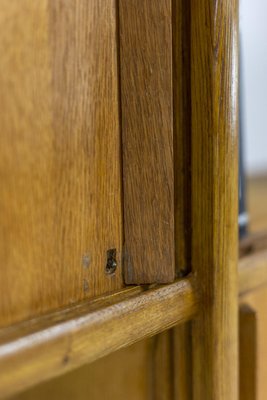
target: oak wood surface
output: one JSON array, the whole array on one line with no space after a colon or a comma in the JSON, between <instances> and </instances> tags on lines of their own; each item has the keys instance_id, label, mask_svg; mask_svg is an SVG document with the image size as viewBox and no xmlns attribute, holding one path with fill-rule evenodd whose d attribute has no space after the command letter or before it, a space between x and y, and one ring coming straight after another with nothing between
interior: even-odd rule
<instances>
[{"instance_id":1,"label":"oak wood surface","mask_svg":"<svg viewBox=\"0 0 267 400\"><path fill-rule=\"evenodd\" d=\"M121 104L122 126L123 158L124 225L125 231L125 246L124 263L125 279L128 284L136 283L140 284L153 282L164 283L173 281L175 276L174 245L174 204L173 139L172 94L172 17L170 0L160 0L156 2L148 0L120 0L119 5L121 84Z\"/></svg>"},{"instance_id":2,"label":"oak wood surface","mask_svg":"<svg viewBox=\"0 0 267 400\"><path fill-rule=\"evenodd\" d=\"M119 289L123 285L121 280L121 230L122 230L120 202L120 151L119 124L118 124L116 13L114 2L101 2L101 7L104 5L104 15L99 7L94 7L94 20L89 19L94 38L95 31L100 39L93 45L88 38L89 48L85 48L79 44L86 41L76 40L70 32L77 31L73 15L81 22L81 14L85 15L82 21L88 20L91 5L82 1L79 6L66 6L64 2L49 3L49 8L43 0L34 9L31 2L23 0L23 4L29 5L24 11L6 4L6 8L14 20L6 21L4 17L4 23L7 24L7 32L13 32L20 29L19 33L24 33L18 42L22 44L18 54L7 56L7 61L0 60L0 68L7 72L7 66L14 63L11 83L2 77L4 89L22 90L18 84L25 73L31 67L36 75L36 81L42 81L41 93L47 93L37 101L34 92L38 84L34 81L24 83L24 93L15 93L18 104L14 104L14 114L20 122L9 121L8 116L0 116L4 122L5 132L17 132L17 136L22 138L15 147L17 160L5 159L7 154L3 149L4 162L10 165L11 176L15 177L3 190L4 199L9 199L10 193L15 193L15 182L20 184L19 188L22 197L18 200L14 195L10 215L3 212L3 225L8 230L2 232L3 237L9 229L8 225L16 213L21 218L12 235L19 235L10 238L11 254L11 265L20 255L15 254L12 245L14 237L27 257L29 257L34 268L38 259L45 254L46 259L53 257L52 250L49 256L49 241L43 243L43 237L38 229L49 229L49 240L53 241L53 251L58 243L62 260L57 260L61 272L57 270L55 276L48 273L51 271L46 260L40 269L31 268L30 283L37 277L38 285L34 288L24 285L22 293L11 292L16 301L26 295L21 308L15 315L12 309L12 304L6 308L5 323L14 322L34 314L109 290ZM235 288L230 285L228 266L235 268L236 254L234 254L233 214L236 212L234 182L236 178L236 167L228 169L236 156L235 135L230 138L223 136L236 122L232 120L232 111L234 115L235 86L232 87L233 102L229 105L223 96L228 97L230 89L229 70L221 65L223 57L229 61L231 55L223 53L222 37L227 39L227 46L233 42L235 44L235 28L226 18L231 14L232 6L228 0L225 4L217 0L216 14L211 3L193 2L192 28L190 23L190 10L182 0L175 0L175 17L180 36L173 31L174 46L181 46L182 53L174 52L174 73L175 91L174 91L174 110L178 111L174 118L175 217L176 260L178 260L178 271L191 270L191 203L186 201L191 191L191 173L187 167L191 164L190 114L187 114L190 102L193 104L193 186L199 188L193 193L193 253L194 269L201 287L201 296L203 296L204 308L199 320L194 321L194 348L196 352L194 358L197 366L194 382L196 382L195 398L212 398L213 393L218 399L233 398L235 389L232 375L230 381L224 384L229 377L225 371L229 367L229 353L231 348L231 364L229 374L236 370L236 363L232 361L233 354L235 358L234 327L236 322L235 317L229 314L229 304L232 301ZM1 350L11 351L7 359L0 359L4 370L4 393L13 393L44 379L48 379L175 324L173 321L187 319L196 311L195 304L187 303L187 296L183 299L170 287L161 298L158 291L157 301L153 302L153 287L146 294L140 286L107 298L90 302L90 307L86 301L78 306L72 306L62 313L60 310L32 322L28 327L27 323L22 323L19 330L17 325L4 330ZM171 332L166 332L154 338L155 343L160 343L155 353L154 377L159 377L156 387L162 390L150 389L159 398L168 398L178 393L190 398L191 355L181 352L181 344L190 350L190 325L181 325ZM266 277L266 254L262 252L241 260L240 289L242 293L255 289ZM33 391L30 396L49 395L50 390L68 397L70 393L85 397L85 392L97 398L96 384L88 386L84 393L79 385L74 390L66 375L63 391L51 381L47 389ZM129 349L129 358L132 350L129 348L128 350L119 350L117 362L111 360L116 360L117 355L111 356L107 364L111 366L117 364L113 375L116 381L103 388L103 394L108 396L108 387L112 388L110 393L117 397L123 396L126 384L119 387L119 374L123 371L118 359L121 356L127 362L127 353ZM97 255L99 262L92 262L91 252L87 250L80 256L81 244L92 238L93 232L103 230L103 237L94 238L95 248L98 253L99 246L103 248L102 253ZM118 268L114 276L103 274L106 262L106 249L117 247ZM105 385L101 379L100 369L108 370L103 360L98 361L99 367L95 363L89 366L90 379L95 378L100 385ZM173 382L170 376L172 359L170 357L170 349L175 349L177 365L182 366L181 375ZM143 251L139 253L139 271L148 268L144 259L148 254L150 259L156 239L164 243L155 233L148 252ZM105 88L99 89L96 82L94 96L91 100L84 86L92 86L93 77L98 72L97 82L101 83L106 75ZM50 167L56 169L58 166L64 165L48 189L49 193L42 192L51 174L46 175ZM47 211L47 199L50 200L50 190L55 190L57 204L62 206L62 209ZM97 66L100 65L109 53L112 59L112 69L107 77L107 71L98 71ZM140 344L139 356L133 359L142 364L140 371L144 371L144 362L147 367L147 349ZM32 150L38 150L43 145L47 153L41 154L40 166L35 171L29 167L36 164ZM98 189L99 180L89 185L87 171L92 168L96 177L96 166L100 166L100 188ZM14 62L21 54L35 57L29 64L19 67ZM121 41L126 40L123 35L128 28L121 25L121 16L128 12L128 3L120 4ZM85 139L87 131L95 124L94 151L91 151L91 139ZM22 24L15 24L21 16L33 22L27 34ZM106 218L109 221L109 232L116 225L110 236L94 215L99 215L102 221ZM157 271L165 275L166 271L173 270L173 263L162 263ZM25 42L31 46L31 32L39 32L35 37L34 52L24 49ZM103 34L112 42L104 46L103 53L97 51ZM102 142L103 132L112 125L114 143L111 145L106 133ZM177 310L169 312L163 317L170 305L168 297L171 291L171 302L178 301ZM105 198L101 204L101 193L104 192L108 198L109 190L116 188L116 195L113 193L111 203ZM89 116L84 111L92 99L95 103L92 108L95 118ZM11 287L9 278L13 274L5 270L5 281L0 288ZM88 33L85 21L77 30L83 39ZM190 40L190 29L192 29L193 60L190 61L188 35ZM13 144L7 133L0 140L9 149ZM85 375L74 372L73 381L86 382ZM139 396L147 395L147 384L144 383L140 391L132 392ZM56 215L59 225L55 230L49 217ZM103 103L100 93L110 92L110 104L105 96L106 103ZM95 228L87 231L87 224L83 222L83 217L92 222ZM139 3L138 14L143 7L153 7L151 2ZM86 154L78 160L79 149L88 146ZM45 216L45 228L33 225ZM34 245L29 254L24 244L31 240ZM207 39L208 36L214 41L211 49L208 48L208 40L202 42L203 36ZM7 104L2 105L9 111L13 98L11 93ZM18 158L25 168L22 172L15 166ZM80 71L74 62L72 65L73 55L78 57L77 65L84 65ZM36 304L37 291L42 294L42 304ZM121 335L121 319L125 323L126 336ZM81 199L87 199L88 192L92 201L86 207ZM65 261L71 260L72 267L65 272ZM167 16L164 13L162 26L166 27L166 20L169 21L169 10ZM171 168L170 157L163 158L167 168ZM28 207L37 204L41 207L28 213ZM0 45L5 46L8 34L0 39ZM127 323L131 321L133 333L126 330ZM146 235L152 225L142 225ZM95 96L96 91L101 99L101 110ZM67 227L62 223L65 215L70 222ZM37 343L38 350L36 354L36 342L31 342L32 338L42 339ZM58 290L56 300L49 297L52 292L55 295L55 289ZM198 75L204 76L206 80L203 87ZM192 307L185 318L183 313L186 307ZM192 77L186 67L192 62ZM34 25L37 16L44 24ZM61 77L59 73L66 62L66 69ZM183 21L178 14L183 11L186 14ZM230 349L225 351L225 344L229 339ZM129 69L124 66L126 79L128 79ZM209 65L210 76L206 77L206 66ZM192 78L192 99L187 87L190 87ZM26 127L22 136L21 119ZM41 133L34 142L34 131ZM58 333L64 325L69 331ZM90 335L98 339L89 344ZM232 246L226 249L225 237ZM223 310L218 305L222 301L227 311ZM170 343L170 339L174 333L177 340ZM214 70L208 63L214 59ZM158 195L158 201L163 202L162 194ZM115 232L117 242L111 243ZM105 152L111 150L107 159L104 156ZM256 263L257 269L252 272L252 265ZM140 26L140 36L146 24ZM95 59L89 49L95 49ZM42 116L33 121L32 115ZM87 70L86 65L89 62L92 69ZM115 164L113 159L114 151L117 155ZM29 188L33 190L29 202ZM51 45L52 40L56 35L58 39ZM113 114L112 124L107 119ZM144 98L138 99L143 107ZM145 46L137 49L146 52ZM49 337L50 343L41 340ZM135 367L126 370L131 374ZM164 50L169 55L168 44ZM214 294L215 305L210 300ZM124 313L132 314L127 319ZM145 164L140 163L146 173ZM205 352L210 345L212 351ZM201 139L196 136L202 131ZM84 179L81 183L75 181L78 179ZM184 97L179 103L179 95ZM145 151L140 144L140 152ZM220 75L220 88L217 76ZM85 171L81 178L80 170ZM202 231L198 242L197 235ZM76 122L77 115L82 118ZM28 154L29 159L21 157ZM19 208L25 204L25 210ZM190 294L194 297L194 288ZM78 217L75 210L80 210ZM75 264L78 257L80 264ZM16 285L21 285L22 278ZM225 329L232 336L228 337ZM222 98L218 96L223 90ZM169 97L162 99L168 102ZM125 111L132 112L130 107ZM136 332L133 327L139 326ZM62 239L62 243L54 240ZM204 254L201 253L206 244ZM92 329L92 321L96 330ZM22 98L27 100L24 105ZM112 102L112 112L109 110ZM72 233L69 237L69 227ZM57 273L60 275L60 280L57 278ZM209 387L204 387L208 381ZM200 68L201 72L193 68ZM206 146L202 153L202 146ZM99 347L91 345L97 343ZM125 208L126 213L131 211ZM143 304L143 295L146 299ZM143 312L149 317L145 318ZM223 373L218 377L219 371ZM139 186L144 190L144 185ZM205 25L206 32L202 28ZM1 255L1 244L0 244L0 255Z\"/></svg>"},{"instance_id":3,"label":"oak wood surface","mask_svg":"<svg viewBox=\"0 0 267 400\"><path fill-rule=\"evenodd\" d=\"M102 357L110 352L114 352L122 346L126 346L147 336L151 336L175 324L192 318L201 306L201 301L198 297L197 288L190 280L185 279L166 286L145 289L139 286L135 286L91 301L85 301L40 317L30 321L26 321L0 330L0 370L1 374L0 387L1 396L15 393L32 386L47 379L53 378L88 362ZM169 381L167 370L164 374L164 380L158 383L158 387L164 387L167 394L171 391L179 398L190 399L192 392L191 327L187 323L169 331L170 338L156 340L164 346L171 340L172 362L170 355L166 353L166 358L162 358L162 349L157 358L158 362L153 366L156 377L162 367L160 360L168 366L171 361L174 375ZM242 264L239 270L239 283L242 294L259 287L260 283L260 277L257 285L250 286L250 277L254 274L255 261L249 255L249 261L245 269ZM248 296L241 297L246 301ZM246 256L242 261L246 261Z\"/></svg>"},{"instance_id":4,"label":"oak wood surface","mask_svg":"<svg viewBox=\"0 0 267 400\"><path fill-rule=\"evenodd\" d=\"M192 381L193 374L192 351L192 322L187 322L174 328L173 329L173 362L174 384L174 399L180 400L192 400L193 390L193 379Z\"/></svg>"},{"instance_id":5,"label":"oak wood surface","mask_svg":"<svg viewBox=\"0 0 267 400\"><path fill-rule=\"evenodd\" d=\"M80 365L92 361L129 344L162 331L170 326L192 318L201 305L195 287L187 280L181 280L170 285L155 288L151 287L147 290L139 286L128 288L113 294L89 301L85 301L40 317L30 321L26 321L0 330L0 393L2 397L8 394L14 394L45 380L55 377L76 368ZM183 324L169 331L167 336L157 339L155 343L160 343L159 355L154 359L158 362L151 364L155 377L159 375L162 367L161 363L168 366L167 370L163 372L163 380L157 383L157 387L164 388L166 397L171 391L178 398L190 399L192 387L191 329L189 324ZM248 277L252 276L254 262L250 263L248 272L241 266L239 276L240 287L246 292L249 279L244 279L243 273ZM165 347L171 348L172 356L166 352L166 359L163 355ZM174 376L170 377L169 368L171 362Z\"/></svg>"},{"instance_id":6,"label":"oak wood surface","mask_svg":"<svg viewBox=\"0 0 267 400\"><path fill-rule=\"evenodd\" d=\"M151 390L151 399L156 400L174 400L174 385L173 354L173 329L169 330L165 331L160 334L153 337L153 349L152 353L151 374L151 381L152 385Z\"/></svg>"},{"instance_id":7,"label":"oak wood surface","mask_svg":"<svg viewBox=\"0 0 267 400\"><path fill-rule=\"evenodd\" d=\"M177 324L191 319L198 310L199 302L192 278L184 278L172 284L156 287L146 291L138 288L125 289L121 292L88 303L84 302L76 307L70 307L60 312L51 313L46 317L44 316L30 322L3 329L1 333L0 358L0 394L2 398L25 389L38 383L52 378L127 346L147 337L152 336Z\"/></svg>"},{"instance_id":8,"label":"oak wood surface","mask_svg":"<svg viewBox=\"0 0 267 400\"><path fill-rule=\"evenodd\" d=\"M122 287L121 253L122 249L121 175L118 91L116 0L64 1L3 0L1 4L0 23L0 109L0 179L0 327L34 316L51 309L103 293L117 290ZM106 275L107 249L117 249L117 269L114 275Z\"/></svg>"},{"instance_id":9,"label":"oak wood surface","mask_svg":"<svg viewBox=\"0 0 267 400\"><path fill-rule=\"evenodd\" d=\"M173 362L171 329L149 339L146 339L125 349L120 350L104 358L77 370L39 385L31 389L12 397L12 400L29 400L38 399L42 400L48 398L52 400L64 399L95 400L102 399L109 400L114 399L145 400L150 399L169 400L173 400L173 373L172 368Z\"/></svg>"},{"instance_id":10,"label":"oak wood surface","mask_svg":"<svg viewBox=\"0 0 267 400\"><path fill-rule=\"evenodd\" d=\"M238 9L236 0L191 0L191 69L192 137L192 265L199 287L203 303L200 312L193 322L193 399L198 400L236 400L238 396L238 335L237 284L237 212L238 194L237 165L238 161L237 146L237 93L238 49L237 45L238 31Z\"/></svg>"}]
</instances>

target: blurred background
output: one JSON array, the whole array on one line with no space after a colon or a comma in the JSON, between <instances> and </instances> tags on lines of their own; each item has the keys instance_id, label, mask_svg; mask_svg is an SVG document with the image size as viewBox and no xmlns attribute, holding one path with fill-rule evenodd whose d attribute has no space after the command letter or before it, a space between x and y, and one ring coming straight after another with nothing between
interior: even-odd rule
<instances>
[{"instance_id":1,"label":"blurred background","mask_svg":"<svg viewBox=\"0 0 267 400\"><path fill-rule=\"evenodd\" d=\"M240 0L240 126L241 148L241 169L244 178L239 185L240 193L240 210L239 223L245 223L251 233L252 232L266 229L267 213L267 130L266 124L267 108L267 27L266 21L267 9L267 2L264 0ZM243 227L240 224L240 237L244 236L246 228L242 231Z\"/></svg>"},{"instance_id":2,"label":"blurred background","mask_svg":"<svg viewBox=\"0 0 267 400\"><path fill-rule=\"evenodd\" d=\"M241 195L241 211L248 215L247 232L241 232L240 236L245 240L250 236L266 242L267 232L267 106L267 5L266 0L240 0L240 103L241 107L240 114L240 129L244 183L241 187L244 196L243 201ZM255 327L250 330L246 330L246 324L242 322L242 311L240 315L240 381L244 387L240 391L242 399L253 399L262 400L266 399L267 387L267 288L263 286L260 290L244 297L241 302L255 319ZM253 355L250 359L246 351L249 346ZM247 372L250 367L251 374L248 379Z\"/></svg>"},{"instance_id":3,"label":"blurred background","mask_svg":"<svg viewBox=\"0 0 267 400\"><path fill-rule=\"evenodd\" d=\"M254 176L267 174L267 125L266 121L267 115L267 25L266 21L267 11L267 2L264 0L240 0L240 19L242 76L242 129L244 133L244 162L245 170L248 176Z\"/></svg>"}]
</instances>

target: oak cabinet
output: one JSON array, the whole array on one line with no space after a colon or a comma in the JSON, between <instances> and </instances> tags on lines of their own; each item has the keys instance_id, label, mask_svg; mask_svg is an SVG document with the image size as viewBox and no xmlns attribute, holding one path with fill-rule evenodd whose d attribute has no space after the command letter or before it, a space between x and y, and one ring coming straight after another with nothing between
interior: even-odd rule
<instances>
[{"instance_id":1,"label":"oak cabinet","mask_svg":"<svg viewBox=\"0 0 267 400\"><path fill-rule=\"evenodd\" d=\"M237 200L238 196L238 5L235 0L160 0L156 2L148 0L39 0L2 0L0 16L0 177L0 397L21 400L50 399L151 399L237 400L238 396L238 350L244 338L238 336L238 295L245 296L267 282L266 241L250 237L239 246L242 257L238 260ZM250 315L243 313L241 323L250 328Z\"/></svg>"}]
</instances>

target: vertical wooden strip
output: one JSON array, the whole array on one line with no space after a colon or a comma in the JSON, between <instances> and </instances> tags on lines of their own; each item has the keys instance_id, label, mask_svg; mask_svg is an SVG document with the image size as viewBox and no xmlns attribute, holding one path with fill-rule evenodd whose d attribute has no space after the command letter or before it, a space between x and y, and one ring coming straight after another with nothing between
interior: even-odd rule
<instances>
[{"instance_id":1,"label":"vertical wooden strip","mask_svg":"<svg viewBox=\"0 0 267 400\"><path fill-rule=\"evenodd\" d=\"M238 321L237 298L237 214L238 195L237 164L238 159L237 148L237 78L238 64L237 49L238 27L237 0L191 0L191 65L192 107L192 262L203 300L203 308L193 324L193 353L194 379L193 398L200 400L236 400L238 396L238 348L237 343Z\"/></svg>"},{"instance_id":2,"label":"vertical wooden strip","mask_svg":"<svg viewBox=\"0 0 267 400\"><path fill-rule=\"evenodd\" d=\"M156 400L173 400L173 357L173 330L167 330L158 335L154 336L153 338L152 359L152 363L151 367L152 371L151 390L151 399Z\"/></svg>"},{"instance_id":3,"label":"vertical wooden strip","mask_svg":"<svg viewBox=\"0 0 267 400\"><path fill-rule=\"evenodd\" d=\"M174 253L174 193L173 150L172 83L172 55L171 0L160 0L156 2L149 0L119 0L120 30L121 87L122 121L124 201L125 253L124 267L125 271L125 279L127 283L148 283L157 282L161 283L170 282L174 279L175 270Z\"/></svg>"},{"instance_id":4,"label":"vertical wooden strip","mask_svg":"<svg viewBox=\"0 0 267 400\"><path fill-rule=\"evenodd\" d=\"M191 267L191 94L190 57L190 2L187 0L173 0L173 83L173 100L174 144L174 163L175 215L175 250L177 274L179 276L184 275L190 271Z\"/></svg>"},{"instance_id":5,"label":"vertical wooden strip","mask_svg":"<svg viewBox=\"0 0 267 400\"><path fill-rule=\"evenodd\" d=\"M246 304L242 304L240 308L239 315L239 355L240 365L239 372L240 370L239 387L239 400L256 400L257 396L257 322L257 318L255 310Z\"/></svg>"},{"instance_id":6,"label":"vertical wooden strip","mask_svg":"<svg viewBox=\"0 0 267 400\"><path fill-rule=\"evenodd\" d=\"M190 29L190 2L187 0L173 0L173 80L174 134L174 162L175 214L175 244L176 272L177 276L182 276L190 272L191 268L191 158L191 85L190 62L190 38L191 34ZM174 399L188 400L192 400L192 348L191 323L189 322L172 329L173 345L172 349L173 357L173 371Z\"/></svg>"}]
</instances>

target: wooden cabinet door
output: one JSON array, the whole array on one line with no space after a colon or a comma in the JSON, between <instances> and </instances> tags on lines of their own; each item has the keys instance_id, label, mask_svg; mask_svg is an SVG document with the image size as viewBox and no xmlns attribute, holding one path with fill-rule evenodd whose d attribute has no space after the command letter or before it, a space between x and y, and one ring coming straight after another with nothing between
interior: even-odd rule
<instances>
[{"instance_id":1,"label":"wooden cabinet door","mask_svg":"<svg viewBox=\"0 0 267 400\"><path fill-rule=\"evenodd\" d=\"M5 326L75 302L119 289L123 286L122 269L122 201L120 123L119 116L117 22L115 1L51 1L17 0L10 2L4 0L1 5L0 64L1 107L0 164L1 177L0 196L0 261L0 326ZM107 256L110 249L116 249L116 274L106 274Z\"/></svg>"}]
</instances>

